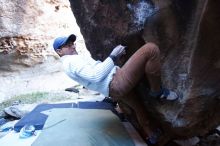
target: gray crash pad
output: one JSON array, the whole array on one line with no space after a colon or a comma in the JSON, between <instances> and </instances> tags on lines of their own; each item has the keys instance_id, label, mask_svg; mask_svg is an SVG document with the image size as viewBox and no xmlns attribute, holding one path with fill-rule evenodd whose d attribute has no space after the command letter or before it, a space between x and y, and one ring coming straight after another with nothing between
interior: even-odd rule
<instances>
[{"instance_id":1,"label":"gray crash pad","mask_svg":"<svg viewBox=\"0 0 220 146\"><path fill-rule=\"evenodd\" d=\"M93 109L52 109L42 131L40 135L32 145L33 146L134 146L134 142L127 132L125 128L118 117L109 110Z\"/></svg>"}]
</instances>

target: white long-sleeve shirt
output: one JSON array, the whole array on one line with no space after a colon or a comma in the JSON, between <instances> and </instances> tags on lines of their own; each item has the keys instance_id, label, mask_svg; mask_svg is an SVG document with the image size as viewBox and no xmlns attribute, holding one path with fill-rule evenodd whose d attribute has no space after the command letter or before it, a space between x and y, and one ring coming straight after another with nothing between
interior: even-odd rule
<instances>
[{"instance_id":1,"label":"white long-sleeve shirt","mask_svg":"<svg viewBox=\"0 0 220 146\"><path fill-rule=\"evenodd\" d=\"M109 96L109 85L112 79L113 75L116 71L117 66L114 65L114 63L110 57L109 57L105 60L103 62L99 61L95 61L93 58L89 57L85 57L81 55L66 55L62 57L61 58L65 73L72 79L82 85L91 90L93 90L99 92L103 94L107 97Z\"/></svg>"}]
</instances>

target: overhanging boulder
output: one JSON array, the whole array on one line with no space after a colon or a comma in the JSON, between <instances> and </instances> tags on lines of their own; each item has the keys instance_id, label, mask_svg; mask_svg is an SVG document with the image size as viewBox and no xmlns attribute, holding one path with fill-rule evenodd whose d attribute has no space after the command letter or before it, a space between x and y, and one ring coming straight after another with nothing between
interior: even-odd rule
<instances>
[{"instance_id":1,"label":"overhanging boulder","mask_svg":"<svg viewBox=\"0 0 220 146\"><path fill-rule=\"evenodd\" d=\"M220 114L219 110L220 102L220 61L219 59L220 53L219 49L220 45L220 28L219 30L220 21L219 17L220 11L220 2L216 0L202 0L198 1L184 0L165 0L161 1L151 0L128 0L124 1L120 0L104 1L96 0L92 1L70 0L72 9L85 40L87 47L94 58L103 60L117 44L122 44L127 45L129 49L125 58L125 61L141 46L145 43L150 42L154 42L159 46L161 51L162 73L163 84L167 87L178 91L182 93L183 97L179 102L171 103L163 103L147 98L145 90L147 86L145 83L140 83L137 91L142 98L133 98L133 100L141 100L146 106L145 112L149 114L151 118L150 121L157 121L158 125L165 131L166 136L166 140L159 144L162 145L171 139L186 138L194 136L201 136L220 125Z\"/></svg>"}]
</instances>

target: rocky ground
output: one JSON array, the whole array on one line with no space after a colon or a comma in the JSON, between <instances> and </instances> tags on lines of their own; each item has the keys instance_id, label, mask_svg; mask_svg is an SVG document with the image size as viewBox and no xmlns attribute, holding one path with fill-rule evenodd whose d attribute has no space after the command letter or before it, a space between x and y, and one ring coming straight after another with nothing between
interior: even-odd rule
<instances>
[{"instance_id":1,"label":"rocky ground","mask_svg":"<svg viewBox=\"0 0 220 146\"><path fill-rule=\"evenodd\" d=\"M23 117L31 111L38 105L44 103L64 103L73 102L77 103L79 101L102 101L105 97L102 95L96 92L89 90L86 89L81 86L77 85L74 86L75 91L79 91L77 92L78 93L61 90L54 91L48 92L36 92L25 94L18 95L11 98L1 103L0 108L0 131L2 131L1 126L6 123L10 123L15 124L13 123ZM4 136L7 132L6 133L2 132L0 132L0 138Z\"/></svg>"},{"instance_id":2,"label":"rocky ground","mask_svg":"<svg viewBox=\"0 0 220 146\"><path fill-rule=\"evenodd\" d=\"M0 118L4 117L5 115L4 110L5 112L8 108L13 107L20 111L20 112L17 114L22 113L22 115L18 115L17 119L18 118L20 118L24 116L23 114L25 114L32 110L36 105L44 103L64 103L69 102L88 101L100 101L104 99L105 97L97 92L86 89L79 85L76 85L72 87L71 88L75 89L74 92L69 91L61 90L46 92L36 92L18 95L15 96L9 99L2 102L0 106L0 109L1 113Z\"/></svg>"},{"instance_id":3,"label":"rocky ground","mask_svg":"<svg viewBox=\"0 0 220 146\"><path fill-rule=\"evenodd\" d=\"M64 103L68 102L89 101L102 101L105 97L102 95L96 92L89 90L86 89L79 85L75 85L74 88L75 89L79 91L78 93L65 91L64 90L60 90L49 92L35 92L26 94L22 94L18 96L16 96L8 100L3 102L0 107L0 126L1 124L2 119L7 119L7 121L11 121L13 123L12 124L17 121L14 120L19 119L29 112L39 104L44 103ZM217 128L217 130L204 137L195 137L185 140L176 140L175 143L173 142L168 145L171 146L219 146L220 144L220 133ZM4 133L0 132L0 138L4 136L4 135L8 133Z\"/></svg>"},{"instance_id":4,"label":"rocky ground","mask_svg":"<svg viewBox=\"0 0 220 146\"><path fill-rule=\"evenodd\" d=\"M45 74L37 76L35 78L24 76L25 77L20 76L20 78L16 78L16 82L14 77L10 77L10 80L5 81L3 76L1 79L5 84L0 85L8 89L7 92L3 92L8 96L3 96L6 98L0 98L0 124L1 126L2 119L9 116L4 112L7 111L8 113L11 111L10 107L13 107L13 110L17 111L15 115L20 116L19 118L23 116L29 112L37 105L43 103L58 103L67 102L88 101L99 101L105 98L96 92L84 89L76 83L69 79L63 72L57 72L53 74ZM194 137L187 140L175 141L181 146L220 146L220 132L216 130L209 134L203 137ZM70 92L64 91L66 87L71 87L74 86L79 90L79 93ZM15 120L16 118L11 117L7 120ZM4 136L4 133L0 132L0 137ZM169 144L169 146L174 146L177 144Z\"/></svg>"}]
</instances>

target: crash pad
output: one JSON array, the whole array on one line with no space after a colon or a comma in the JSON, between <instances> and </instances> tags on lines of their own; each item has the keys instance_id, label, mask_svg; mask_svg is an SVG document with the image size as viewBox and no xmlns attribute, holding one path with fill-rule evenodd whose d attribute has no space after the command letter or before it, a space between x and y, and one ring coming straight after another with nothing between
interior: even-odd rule
<instances>
[{"instance_id":1,"label":"crash pad","mask_svg":"<svg viewBox=\"0 0 220 146\"><path fill-rule=\"evenodd\" d=\"M85 101L87 102L78 102L77 104L75 103L67 103L49 104L40 104L36 107L29 113L26 115L15 124L14 129L17 132L19 132L24 125L31 125L35 126L36 130L41 130L43 127L45 122L48 117L49 116L42 111L44 111L49 110L55 108L73 108L90 109L101 109L110 110L116 114L120 117L121 115L118 114L111 103L103 102L89 102Z\"/></svg>"},{"instance_id":2,"label":"crash pad","mask_svg":"<svg viewBox=\"0 0 220 146\"><path fill-rule=\"evenodd\" d=\"M58 109L52 109L46 121L39 137L35 141L31 146L50 146L48 145L55 146L134 146L134 142L127 132L125 128L119 118L109 110L97 109L90 109L68 108L70 109L63 108Z\"/></svg>"},{"instance_id":3,"label":"crash pad","mask_svg":"<svg viewBox=\"0 0 220 146\"><path fill-rule=\"evenodd\" d=\"M36 107L29 113L26 115L15 124L14 129L16 132L20 132L21 128L25 125L31 125L35 126L36 130L41 130L43 127L46 120L48 116L42 113L42 111L43 111L55 108L75 108L76 106L76 104L74 103L61 103L57 104L40 104Z\"/></svg>"}]
</instances>

